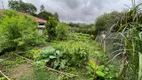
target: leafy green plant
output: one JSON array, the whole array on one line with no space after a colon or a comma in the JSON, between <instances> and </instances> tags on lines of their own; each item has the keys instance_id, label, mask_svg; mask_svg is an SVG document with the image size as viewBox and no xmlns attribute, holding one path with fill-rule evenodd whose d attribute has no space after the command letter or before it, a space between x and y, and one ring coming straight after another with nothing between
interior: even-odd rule
<instances>
[{"instance_id":1,"label":"leafy green plant","mask_svg":"<svg viewBox=\"0 0 142 80\"><path fill-rule=\"evenodd\" d=\"M33 49L35 50L31 50L26 53L25 56L32 59L36 61L37 60L39 56L41 51L39 50L37 50Z\"/></svg>"},{"instance_id":2,"label":"leafy green plant","mask_svg":"<svg viewBox=\"0 0 142 80\"><path fill-rule=\"evenodd\" d=\"M65 75L60 75L58 78L58 80L69 80L69 77L63 76Z\"/></svg>"},{"instance_id":3,"label":"leafy green plant","mask_svg":"<svg viewBox=\"0 0 142 80\"><path fill-rule=\"evenodd\" d=\"M93 60L90 60L89 62L89 66L86 66L86 67L88 71L90 76L90 80L99 79L113 80L116 79L116 74L115 76L116 70L112 68L115 67L111 65L107 66L101 65L100 66L96 64Z\"/></svg>"},{"instance_id":4,"label":"leafy green plant","mask_svg":"<svg viewBox=\"0 0 142 80\"><path fill-rule=\"evenodd\" d=\"M68 67L82 67L87 64L88 58L89 58L89 54L92 54L89 52L94 52L90 50L92 50L92 48L89 48L89 46L82 42L75 42L70 41L68 42L61 42L57 44L57 43L52 44L54 45L54 48L49 48L44 50L39 53L41 54L38 54L37 61L42 61L47 63L45 64L51 67L57 69L64 69Z\"/></svg>"},{"instance_id":5,"label":"leafy green plant","mask_svg":"<svg viewBox=\"0 0 142 80\"><path fill-rule=\"evenodd\" d=\"M90 41L91 40L91 36L89 34L77 33L70 33L69 38L69 40L82 41Z\"/></svg>"},{"instance_id":6,"label":"leafy green plant","mask_svg":"<svg viewBox=\"0 0 142 80\"><path fill-rule=\"evenodd\" d=\"M68 56L67 60L68 58L69 60L70 65L74 66L78 66L78 67L82 65L85 65L88 60L88 58L90 51L89 53L90 49L89 51L89 46L86 46L88 45L82 42L79 42L70 41L66 42L61 42L57 44L54 44L54 48L62 52L64 56L65 54L67 58Z\"/></svg>"},{"instance_id":7,"label":"leafy green plant","mask_svg":"<svg viewBox=\"0 0 142 80\"><path fill-rule=\"evenodd\" d=\"M38 60L45 62L47 63L45 64L53 68L58 69L62 69L66 68L68 60L69 59L65 58L65 56L58 50L56 50L52 48L48 49L46 49L41 52L38 58Z\"/></svg>"},{"instance_id":8,"label":"leafy green plant","mask_svg":"<svg viewBox=\"0 0 142 80\"><path fill-rule=\"evenodd\" d=\"M8 80L4 77L0 77L0 80Z\"/></svg>"},{"instance_id":9,"label":"leafy green plant","mask_svg":"<svg viewBox=\"0 0 142 80\"><path fill-rule=\"evenodd\" d=\"M97 76L104 77L105 75L104 71L103 73L104 68L103 64L102 66L95 65L97 64L93 61L91 59L89 62L89 66L85 67L89 70L90 78L91 76L90 80L93 80L97 78Z\"/></svg>"},{"instance_id":10,"label":"leafy green plant","mask_svg":"<svg viewBox=\"0 0 142 80\"><path fill-rule=\"evenodd\" d=\"M58 23L56 30L56 34L57 34L56 40L67 40L69 35L68 28L69 28L66 23Z\"/></svg>"}]
</instances>

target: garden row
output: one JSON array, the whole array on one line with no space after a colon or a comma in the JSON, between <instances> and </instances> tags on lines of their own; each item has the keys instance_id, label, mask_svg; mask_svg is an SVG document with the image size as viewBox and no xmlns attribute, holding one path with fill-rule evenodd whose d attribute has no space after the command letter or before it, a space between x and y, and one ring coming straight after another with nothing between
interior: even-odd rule
<instances>
[{"instance_id":1,"label":"garden row","mask_svg":"<svg viewBox=\"0 0 142 80\"><path fill-rule=\"evenodd\" d=\"M107 63L109 59L108 58L101 49L99 44L93 40L92 41L92 36L88 34L78 33L71 33L68 31L68 27L65 23L61 23L55 20L53 19L55 18L50 18L46 24L46 26L45 31L43 35L39 34L37 29L38 27L37 22L31 17L26 15L22 15L15 11L7 10L0 14L0 54L11 54L7 52L13 52L16 54L23 52L25 53L19 54L29 59L34 61L34 63L38 66L38 70L43 71L46 66L56 70L76 75L78 76L71 78L64 76L63 76L61 80L66 80L64 79L71 80L80 80L84 79L86 80L91 79L89 80L100 79L112 79L112 80L117 78L116 76L117 70L111 63ZM6 66L10 66L11 64L20 63L16 60L7 64ZM53 75L53 74L49 72L48 77L54 76ZM40 73L38 74L45 77L44 73ZM25 77L29 79L29 76ZM45 79L41 79L39 80L43 80ZM19 58L21 62L21 59Z\"/></svg>"}]
</instances>

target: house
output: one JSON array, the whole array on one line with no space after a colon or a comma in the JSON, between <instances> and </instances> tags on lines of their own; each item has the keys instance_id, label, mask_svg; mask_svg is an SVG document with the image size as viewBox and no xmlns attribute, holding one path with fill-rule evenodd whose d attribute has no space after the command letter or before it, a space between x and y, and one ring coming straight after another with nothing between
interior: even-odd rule
<instances>
[{"instance_id":1,"label":"house","mask_svg":"<svg viewBox=\"0 0 142 80\"><path fill-rule=\"evenodd\" d=\"M47 21L47 20L42 19L40 18L34 17L34 18L39 25L38 27L39 31L39 33L43 34L45 29L45 25Z\"/></svg>"}]
</instances>

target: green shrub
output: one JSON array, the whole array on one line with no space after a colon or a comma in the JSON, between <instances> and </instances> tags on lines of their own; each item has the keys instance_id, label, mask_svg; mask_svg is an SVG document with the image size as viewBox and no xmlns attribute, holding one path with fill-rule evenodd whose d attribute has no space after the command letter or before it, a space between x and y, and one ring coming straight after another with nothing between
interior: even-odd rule
<instances>
[{"instance_id":1,"label":"green shrub","mask_svg":"<svg viewBox=\"0 0 142 80\"><path fill-rule=\"evenodd\" d=\"M37 24L35 20L31 17L27 16L23 14L23 15L15 11L7 10L5 11L4 11L1 17L3 18L0 21L0 51L8 48L18 48L22 49L27 47L30 46L38 45L44 43L44 38L38 33L37 28Z\"/></svg>"},{"instance_id":2,"label":"green shrub","mask_svg":"<svg viewBox=\"0 0 142 80\"><path fill-rule=\"evenodd\" d=\"M77 33L70 33L69 38L69 40L82 41L90 41L91 40L91 36L89 34Z\"/></svg>"},{"instance_id":3,"label":"green shrub","mask_svg":"<svg viewBox=\"0 0 142 80\"><path fill-rule=\"evenodd\" d=\"M67 40L69 34L68 29L69 28L67 24L63 23L58 23L56 30L57 37L56 40Z\"/></svg>"},{"instance_id":4,"label":"green shrub","mask_svg":"<svg viewBox=\"0 0 142 80\"><path fill-rule=\"evenodd\" d=\"M52 16L50 19L49 17L49 20L46 24L46 28L47 34L49 38L49 41L56 40L66 40L68 37L68 26L64 23L57 22Z\"/></svg>"},{"instance_id":5,"label":"green shrub","mask_svg":"<svg viewBox=\"0 0 142 80\"><path fill-rule=\"evenodd\" d=\"M81 33L85 34L89 34L92 35L94 31L94 26L93 28L94 24L90 24L80 23L74 23L70 22L72 23L68 23L70 30L70 32Z\"/></svg>"},{"instance_id":6,"label":"green shrub","mask_svg":"<svg viewBox=\"0 0 142 80\"><path fill-rule=\"evenodd\" d=\"M46 33L44 34L48 35L48 40L50 41L55 40L57 36L56 32L56 28L58 23L53 17L50 17L46 24Z\"/></svg>"},{"instance_id":7,"label":"green shrub","mask_svg":"<svg viewBox=\"0 0 142 80\"><path fill-rule=\"evenodd\" d=\"M90 47L86 44L88 43L79 42L69 41L67 42L60 42L52 44L54 45L54 48L49 48L42 51L41 51L37 60L39 61L43 61L46 62L47 65L53 68L58 69L63 69L69 67L82 67L87 64L89 56L90 53L94 51L90 50L93 48L88 48Z\"/></svg>"},{"instance_id":8,"label":"green shrub","mask_svg":"<svg viewBox=\"0 0 142 80\"><path fill-rule=\"evenodd\" d=\"M119 21L122 22L120 21L123 13L120 13L116 11L114 11L110 13L106 13L97 18L95 24L95 33L98 34L99 34L103 31L109 30L113 25L114 27L113 26L113 31L117 31L119 28L117 25L117 24ZM114 26L114 25L115 25L116 26Z\"/></svg>"},{"instance_id":9,"label":"green shrub","mask_svg":"<svg viewBox=\"0 0 142 80\"><path fill-rule=\"evenodd\" d=\"M36 61L41 51L42 50L30 50L26 52L25 56L28 58L32 59Z\"/></svg>"},{"instance_id":10,"label":"green shrub","mask_svg":"<svg viewBox=\"0 0 142 80\"><path fill-rule=\"evenodd\" d=\"M80 66L85 65L88 60L89 55L90 53L89 46L85 43L81 42L69 41L67 42L62 42L55 44L54 43L54 48L57 50L61 51L63 54L63 55L67 55L64 57L67 57L68 61L69 59L70 66L75 66L82 67Z\"/></svg>"}]
</instances>

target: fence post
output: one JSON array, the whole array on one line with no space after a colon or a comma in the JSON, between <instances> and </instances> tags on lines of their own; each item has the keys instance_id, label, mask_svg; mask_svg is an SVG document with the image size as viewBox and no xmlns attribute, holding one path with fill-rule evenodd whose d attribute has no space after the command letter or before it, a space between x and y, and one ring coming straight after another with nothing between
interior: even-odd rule
<instances>
[{"instance_id":1,"label":"fence post","mask_svg":"<svg viewBox=\"0 0 142 80\"><path fill-rule=\"evenodd\" d=\"M103 32L102 36L103 40L102 38L103 42L102 41L103 44L104 53L106 54L106 36Z\"/></svg>"}]
</instances>

